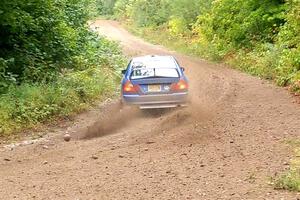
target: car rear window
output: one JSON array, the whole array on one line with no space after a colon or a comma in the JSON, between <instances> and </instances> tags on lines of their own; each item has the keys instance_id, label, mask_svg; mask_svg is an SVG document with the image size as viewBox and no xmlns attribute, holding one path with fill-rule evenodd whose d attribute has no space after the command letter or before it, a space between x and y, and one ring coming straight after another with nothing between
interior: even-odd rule
<instances>
[{"instance_id":1,"label":"car rear window","mask_svg":"<svg viewBox=\"0 0 300 200\"><path fill-rule=\"evenodd\" d=\"M139 68L134 68L133 70L130 78L134 80L135 79L152 78L156 77L167 78L178 78L179 76L179 74L176 68L148 68L143 67Z\"/></svg>"}]
</instances>

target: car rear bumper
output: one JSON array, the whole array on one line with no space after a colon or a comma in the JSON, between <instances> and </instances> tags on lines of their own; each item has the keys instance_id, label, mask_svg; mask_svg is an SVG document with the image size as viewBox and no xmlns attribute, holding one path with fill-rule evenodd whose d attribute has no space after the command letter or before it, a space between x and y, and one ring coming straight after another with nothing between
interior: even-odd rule
<instances>
[{"instance_id":1,"label":"car rear bumper","mask_svg":"<svg viewBox=\"0 0 300 200\"><path fill-rule=\"evenodd\" d=\"M138 105L141 109L160 108L168 108L186 105L188 94L187 92L183 92L181 93L164 94L146 95L123 95L123 101L127 104L134 105Z\"/></svg>"}]
</instances>

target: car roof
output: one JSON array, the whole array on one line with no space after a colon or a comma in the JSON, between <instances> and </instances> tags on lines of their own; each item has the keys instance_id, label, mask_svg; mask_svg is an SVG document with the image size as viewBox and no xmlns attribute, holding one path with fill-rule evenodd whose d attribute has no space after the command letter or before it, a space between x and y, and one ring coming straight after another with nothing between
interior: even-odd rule
<instances>
[{"instance_id":1,"label":"car roof","mask_svg":"<svg viewBox=\"0 0 300 200\"><path fill-rule=\"evenodd\" d=\"M172 56L164 56L152 55L148 55L146 56L136 57L132 59L132 64L131 64L133 68L139 67L152 68L177 68L178 66L174 57Z\"/></svg>"}]
</instances>

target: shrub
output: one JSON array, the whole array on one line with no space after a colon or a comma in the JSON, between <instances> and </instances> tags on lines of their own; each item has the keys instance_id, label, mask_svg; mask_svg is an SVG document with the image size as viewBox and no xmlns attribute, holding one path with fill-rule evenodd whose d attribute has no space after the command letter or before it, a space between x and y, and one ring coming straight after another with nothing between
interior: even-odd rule
<instances>
[{"instance_id":1,"label":"shrub","mask_svg":"<svg viewBox=\"0 0 300 200\"><path fill-rule=\"evenodd\" d=\"M95 3L95 5L97 9L97 13L101 15L112 15L114 12L114 8L116 1L117 0L96 0Z\"/></svg>"},{"instance_id":2,"label":"shrub","mask_svg":"<svg viewBox=\"0 0 300 200\"><path fill-rule=\"evenodd\" d=\"M25 128L29 128L34 126L39 123L43 122L58 116L64 116L81 111L87 107L96 100L115 95L117 85L119 78L114 74L114 70L103 66L104 67L91 67L85 70L73 72L67 72L60 74L55 83L40 84L24 83L18 86L10 86L6 94L0 96L0 127L1 131L0 136L8 135L13 132Z\"/></svg>"},{"instance_id":3,"label":"shrub","mask_svg":"<svg viewBox=\"0 0 300 200\"><path fill-rule=\"evenodd\" d=\"M89 16L88 12L85 8L88 3L88 0L66 0L56 1L52 0L38 1L32 0L24 1L13 0L2 2L0 6L0 53L2 73L6 76L11 74L17 79L18 83L29 80L33 82L52 81L56 76L59 71L63 68L72 68L74 63L73 56L80 54L84 54L87 40L89 34L85 26L87 20ZM3 71L3 62L5 59L5 71ZM0 82L5 82L2 75Z\"/></svg>"},{"instance_id":4,"label":"shrub","mask_svg":"<svg viewBox=\"0 0 300 200\"><path fill-rule=\"evenodd\" d=\"M300 158L299 160L300 154L300 142L296 140L297 141L293 140L295 141L290 141L290 145L291 143L294 147L295 145L295 158L291 160L290 165L290 169L277 177L273 178L274 179L270 182L273 184L274 184L275 189L284 189L292 191L296 191L300 192Z\"/></svg>"},{"instance_id":5,"label":"shrub","mask_svg":"<svg viewBox=\"0 0 300 200\"><path fill-rule=\"evenodd\" d=\"M173 36L177 36L181 37L187 33L187 28L185 20L180 18L174 18L170 20L168 24L169 33Z\"/></svg>"},{"instance_id":6,"label":"shrub","mask_svg":"<svg viewBox=\"0 0 300 200\"><path fill-rule=\"evenodd\" d=\"M88 106L97 99L101 99L107 94L113 95L116 91L116 84L119 78L117 72L120 66L124 64L124 59L118 45L103 38L94 33L90 32L86 24L90 16L89 10L93 1L87 0L48 0L42 1L30 0L24 1L13 0L1 2L0 7L0 136L8 135L15 131L33 126L57 116L64 116L80 111Z\"/></svg>"},{"instance_id":7,"label":"shrub","mask_svg":"<svg viewBox=\"0 0 300 200\"><path fill-rule=\"evenodd\" d=\"M297 84L300 79L300 74L299 76L300 70L300 29L300 1L296 0L291 0L288 2L289 10L287 16L287 23L281 27L276 44L280 50L279 64L277 68L278 74L278 81L280 85L284 85L291 84L295 83L297 88Z\"/></svg>"}]
</instances>

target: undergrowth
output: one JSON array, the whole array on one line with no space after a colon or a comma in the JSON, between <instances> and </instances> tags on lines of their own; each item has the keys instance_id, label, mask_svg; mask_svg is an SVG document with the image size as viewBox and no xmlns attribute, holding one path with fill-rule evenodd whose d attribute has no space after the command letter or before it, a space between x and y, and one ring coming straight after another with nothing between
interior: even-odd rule
<instances>
[{"instance_id":1,"label":"undergrowth","mask_svg":"<svg viewBox=\"0 0 300 200\"><path fill-rule=\"evenodd\" d=\"M274 179L272 182L274 185L275 189L285 189L287 190L300 192L300 141L298 140L294 140L289 142L289 143L294 149L295 147L295 154L293 159L291 160L289 170L288 170L277 177L273 178Z\"/></svg>"}]
</instances>

